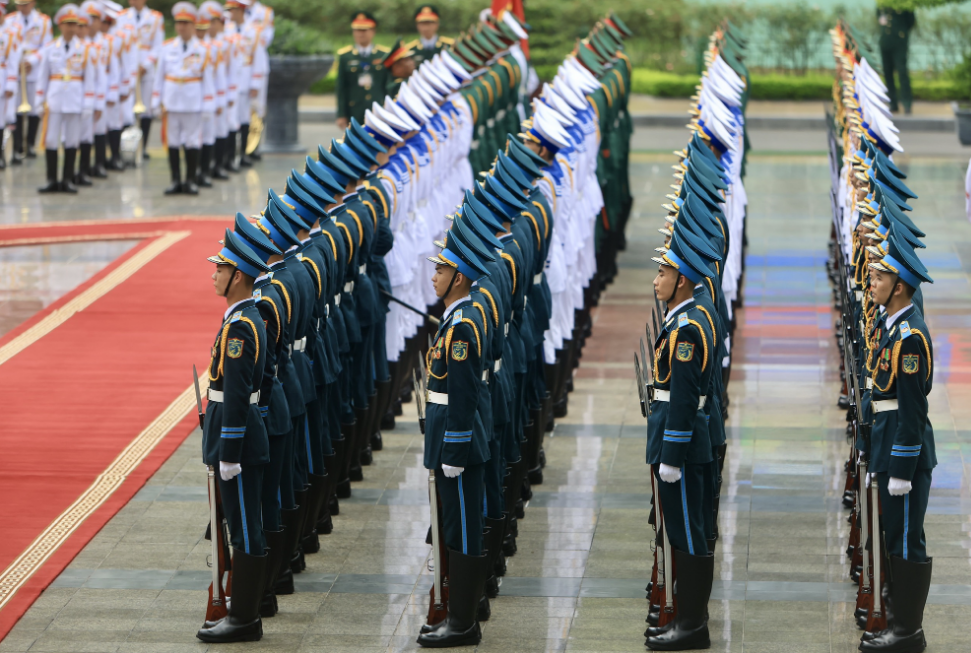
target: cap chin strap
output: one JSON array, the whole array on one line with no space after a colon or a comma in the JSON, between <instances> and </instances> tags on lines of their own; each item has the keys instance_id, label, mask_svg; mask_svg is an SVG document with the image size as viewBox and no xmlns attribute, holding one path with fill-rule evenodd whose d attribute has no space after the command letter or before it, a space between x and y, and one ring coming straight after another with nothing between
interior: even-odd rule
<instances>
[{"instance_id":1,"label":"cap chin strap","mask_svg":"<svg viewBox=\"0 0 971 653\"><path fill-rule=\"evenodd\" d=\"M233 270L226 285L221 294L224 298L228 296L228 292L232 283L234 277L237 270L234 267Z\"/></svg>"},{"instance_id":2,"label":"cap chin strap","mask_svg":"<svg viewBox=\"0 0 971 653\"><path fill-rule=\"evenodd\" d=\"M458 273L458 269L453 268L453 274L448 285L446 290L442 297L443 301L448 297L455 282L456 277Z\"/></svg>"},{"instance_id":3,"label":"cap chin strap","mask_svg":"<svg viewBox=\"0 0 971 653\"><path fill-rule=\"evenodd\" d=\"M667 304L671 305L673 301L677 291L678 284L680 280L683 276L679 271L678 277L674 285L674 287L669 298L661 300Z\"/></svg>"}]
</instances>

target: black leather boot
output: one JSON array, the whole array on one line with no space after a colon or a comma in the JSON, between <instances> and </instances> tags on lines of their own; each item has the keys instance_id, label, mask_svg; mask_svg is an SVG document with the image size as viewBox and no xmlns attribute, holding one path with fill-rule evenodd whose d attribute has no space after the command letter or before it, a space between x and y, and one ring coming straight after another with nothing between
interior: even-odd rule
<instances>
[{"instance_id":1,"label":"black leather boot","mask_svg":"<svg viewBox=\"0 0 971 653\"><path fill-rule=\"evenodd\" d=\"M354 437L349 470L349 480L356 482L363 480L363 471L362 466L366 458L363 449L367 419L367 407L363 408L355 408L355 418ZM368 464L370 464L370 451L367 455Z\"/></svg>"},{"instance_id":2,"label":"black leather boot","mask_svg":"<svg viewBox=\"0 0 971 653\"><path fill-rule=\"evenodd\" d=\"M351 497L351 487L349 475L350 459L353 452L354 434L356 423L352 422L349 423L342 423L340 427L344 440L343 459L340 464L341 473L336 486L336 497L339 499L345 499Z\"/></svg>"},{"instance_id":3,"label":"black leather boot","mask_svg":"<svg viewBox=\"0 0 971 653\"><path fill-rule=\"evenodd\" d=\"M280 565L286 558L286 533L282 528L278 531L264 531L268 549L265 573L263 595L260 607L260 617L267 618L275 616L278 610L278 603L274 588L280 569Z\"/></svg>"},{"instance_id":4,"label":"black leather boot","mask_svg":"<svg viewBox=\"0 0 971 653\"><path fill-rule=\"evenodd\" d=\"M64 152L65 158L63 172L63 179L60 185L61 192L70 193L77 193L77 187L71 182L74 178L76 160L78 152L77 148L64 148Z\"/></svg>"},{"instance_id":5,"label":"black leather boot","mask_svg":"<svg viewBox=\"0 0 971 653\"><path fill-rule=\"evenodd\" d=\"M111 154L107 167L111 171L122 171L126 168L121 156L120 150L121 134L121 130L109 130L107 139Z\"/></svg>"},{"instance_id":6,"label":"black leather boot","mask_svg":"<svg viewBox=\"0 0 971 653\"><path fill-rule=\"evenodd\" d=\"M213 148L212 159L213 159L210 174L211 178L215 180L225 181L229 179L223 168L225 157L226 139L218 138Z\"/></svg>"},{"instance_id":7,"label":"black leather boot","mask_svg":"<svg viewBox=\"0 0 971 653\"><path fill-rule=\"evenodd\" d=\"M178 148L169 147L168 152L171 177L171 185L165 189L164 194L169 195L178 194L182 192L181 172L180 156Z\"/></svg>"},{"instance_id":8,"label":"black leather boot","mask_svg":"<svg viewBox=\"0 0 971 653\"><path fill-rule=\"evenodd\" d=\"M308 496L309 488L306 488L295 493L295 500L298 505L298 520L295 526L297 534L297 545L291 555L290 564L290 568L294 574L301 573L306 567L302 546L303 524L305 523L309 506L309 500Z\"/></svg>"},{"instance_id":9,"label":"black leather boot","mask_svg":"<svg viewBox=\"0 0 971 653\"><path fill-rule=\"evenodd\" d=\"M195 180L196 184L200 187L205 188L212 188L212 182L209 175L211 164L214 145L203 145L201 150L200 159L200 163Z\"/></svg>"},{"instance_id":10,"label":"black leather boot","mask_svg":"<svg viewBox=\"0 0 971 653\"><path fill-rule=\"evenodd\" d=\"M324 475L308 474L310 486L307 493L308 509L303 526L302 547L305 554L313 554L319 551L320 547L316 524L327 489L328 477Z\"/></svg>"},{"instance_id":11,"label":"black leather boot","mask_svg":"<svg viewBox=\"0 0 971 653\"><path fill-rule=\"evenodd\" d=\"M484 521L486 528L484 535L484 547L489 558L489 573L485 583L485 596L491 599L497 597L499 590L498 578L495 572L495 566L498 559L502 554L502 543L505 535L506 519L493 519L486 517Z\"/></svg>"},{"instance_id":12,"label":"black leather boot","mask_svg":"<svg viewBox=\"0 0 971 653\"><path fill-rule=\"evenodd\" d=\"M47 184L38 188L38 193L55 193L60 191L60 187L57 176L58 151L49 149L45 151Z\"/></svg>"},{"instance_id":13,"label":"black leather boot","mask_svg":"<svg viewBox=\"0 0 971 653\"><path fill-rule=\"evenodd\" d=\"M890 587L891 603L893 607L893 623L889 628L871 638L862 640L858 650L866 652L895 653L920 653L926 649L926 642L922 628L922 619L931 580L932 558L922 563L910 561L897 557L890 557L890 564L892 581Z\"/></svg>"},{"instance_id":14,"label":"black leather boot","mask_svg":"<svg viewBox=\"0 0 971 653\"><path fill-rule=\"evenodd\" d=\"M93 186L90 176L90 168L92 143L80 143L80 155L78 169L73 179L76 186Z\"/></svg>"},{"instance_id":15,"label":"black leather boot","mask_svg":"<svg viewBox=\"0 0 971 653\"><path fill-rule=\"evenodd\" d=\"M240 168L236 161L237 147L237 132L230 132L226 142L225 157L223 167L227 172L236 173L240 173Z\"/></svg>"},{"instance_id":16,"label":"black leather boot","mask_svg":"<svg viewBox=\"0 0 971 653\"><path fill-rule=\"evenodd\" d=\"M476 616L483 590L483 584L488 571L488 556L469 556L449 549L449 584L448 615L441 625L430 632L421 634L417 641L421 646L431 648L444 648L479 644L481 640L481 632Z\"/></svg>"},{"instance_id":17,"label":"black leather boot","mask_svg":"<svg viewBox=\"0 0 971 653\"><path fill-rule=\"evenodd\" d=\"M31 115L28 118L28 123L25 147L26 149L26 157L31 159L36 158L35 146L37 135L42 117Z\"/></svg>"},{"instance_id":18,"label":"black leather boot","mask_svg":"<svg viewBox=\"0 0 971 653\"><path fill-rule=\"evenodd\" d=\"M211 627L200 629L197 633L197 638L207 643L223 643L243 641L259 641L263 634L262 624L259 613L263 595L263 587L268 559L268 555L252 556L234 548L232 559L233 571L232 595L229 607L229 615Z\"/></svg>"},{"instance_id":19,"label":"black leather boot","mask_svg":"<svg viewBox=\"0 0 971 653\"><path fill-rule=\"evenodd\" d=\"M13 133L13 145L10 165L22 165L25 156L24 151L24 130L23 126L24 116L17 116Z\"/></svg>"},{"instance_id":20,"label":"black leather boot","mask_svg":"<svg viewBox=\"0 0 971 653\"><path fill-rule=\"evenodd\" d=\"M147 147L152 121L152 117L142 117L140 121L140 126L142 133L142 156L143 160L148 160L150 157Z\"/></svg>"},{"instance_id":21,"label":"black leather boot","mask_svg":"<svg viewBox=\"0 0 971 653\"><path fill-rule=\"evenodd\" d=\"M196 180L199 168L200 150L195 148L184 148L187 167L186 179L182 186L182 191L184 194L197 195L199 190Z\"/></svg>"},{"instance_id":22,"label":"black leather boot","mask_svg":"<svg viewBox=\"0 0 971 653\"><path fill-rule=\"evenodd\" d=\"M239 165L242 167L252 167L253 163L249 156L246 153L250 125L248 123L240 126L239 135L240 133L240 142L239 146L240 150L240 156Z\"/></svg>"},{"instance_id":23,"label":"black leather boot","mask_svg":"<svg viewBox=\"0 0 971 653\"><path fill-rule=\"evenodd\" d=\"M383 448L383 439L381 433L381 425L390 405L391 385L391 379L384 381L376 382L376 404L374 408L375 412L374 426L370 435L370 443L372 451L381 451Z\"/></svg>"},{"instance_id":24,"label":"black leather boot","mask_svg":"<svg viewBox=\"0 0 971 653\"><path fill-rule=\"evenodd\" d=\"M95 135L94 140L94 165L90 172L90 177L101 179L108 178L106 167L107 161L107 134Z\"/></svg>"},{"instance_id":25,"label":"black leather boot","mask_svg":"<svg viewBox=\"0 0 971 653\"><path fill-rule=\"evenodd\" d=\"M284 539L284 544L274 589L275 595L289 595L294 593L293 573L290 567L291 556L299 541L299 508L281 511L281 521L283 525Z\"/></svg>"},{"instance_id":26,"label":"black leather boot","mask_svg":"<svg viewBox=\"0 0 971 653\"><path fill-rule=\"evenodd\" d=\"M653 650L684 650L706 648L710 648L710 639L707 624L707 607L713 581L714 559L713 555L697 556L675 549L675 567L677 571L675 591L677 595L677 610L673 625L662 632L647 638L646 645Z\"/></svg>"}]
</instances>

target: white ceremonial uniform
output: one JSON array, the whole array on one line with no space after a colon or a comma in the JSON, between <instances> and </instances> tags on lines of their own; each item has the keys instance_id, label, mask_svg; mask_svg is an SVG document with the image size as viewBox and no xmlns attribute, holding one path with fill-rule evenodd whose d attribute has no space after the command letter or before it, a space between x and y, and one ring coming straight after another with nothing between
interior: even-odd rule
<instances>
[{"instance_id":1,"label":"white ceremonial uniform","mask_svg":"<svg viewBox=\"0 0 971 653\"><path fill-rule=\"evenodd\" d=\"M96 66L98 77L98 88L96 94L96 110L101 112L93 122L93 134L98 136L107 134L107 102L117 102L117 85L112 84L110 71L111 43L111 38L103 33L97 33L93 40L93 46L97 48L97 55Z\"/></svg>"},{"instance_id":2,"label":"white ceremonial uniform","mask_svg":"<svg viewBox=\"0 0 971 653\"><path fill-rule=\"evenodd\" d=\"M275 31L274 24L274 10L256 0L246 13L246 21L258 27L262 56L266 57L267 52L273 40ZM253 106L261 118L265 116L269 76L268 71L268 58L265 67L265 72L257 73L255 78L258 82L258 95Z\"/></svg>"},{"instance_id":3,"label":"white ceremonial uniform","mask_svg":"<svg viewBox=\"0 0 971 653\"><path fill-rule=\"evenodd\" d=\"M17 36L14 31L3 29L0 33L0 118L3 122L0 127L13 124L16 120L17 92L19 85L19 69L21 53ZM5 96L8 92L13 94L9 97Z\"/></svg>"},{"instance_id":4,"label":"white ceremonial uniform","mask_svg":"<svg viewBox=\"0 0 971 653\"><path fill-rule=\"evenodd\" d=\"M139 75L139 69L145 70L141 77L141 88L142 101L146 106L147 112L143 117L147 118L154 117L149 100L155 85L155 77L164 39L164 18L161 12L145 7L140 11L130 6L119 17L119 23L129 24L133 29L134 39L131 45L134 62L133 76L137 79ZM134 103L134 91L128 102L127 110L130 114ZM128 115L127 120L131 121L133 117Z\"/></svg>"},{"instance_id":5,"label":"white ceremonial uniform","mask_svg":"<svg viewBox=\"0 0 971 653\"><path fill-rule=\"evenodd\" d=\"M253 24L245 24L238 27L238 39L236 44L237 66L237 118L240 124L249 124L252 110L254 106L249 93L253 90L260 91L264 78L268 73L268 59L266 51L261 42L261 26Z\"/></svg>"},{"instance_id":6,"label":"white ceremonial uniform","mask_svg":"<svg viewBox=\"0 0 971 653\"><path fill-rule=\"evenodd\" d=\"M30 65L31 69L26 76L26 88L28 100L33 104L29 115L40 116L43 112L43 106L33 103L39 77L39 68L42 50L53 41L52 21L49 16L34 10L26 17L19 11L11 13L4 21L4 29L8 28L18 33L21 40L20 47L22 59ZM21 103L19 83L16 89L15 105Z\"/></svg>"},{"instance_id":7,"label":"white ceremonial uniform","mask_svg":"<svg viewBox=\"0 0 971 653\"><path fill-rule=\"evenodd\" d=\"M101 111L103 116L106 88L104 71L101 60L101 47L90 38L78 39L85 49L85 58L91 61L94 73L94 89L95 93L93 106L84 108L81 116L79 141L87 145L93 143L94 132L94 111Z\"/></svg>"},{"instance_id":8,"label":"white ceremonial uniform","mask_svg":"<svg viewBox=\"0 0 971 653\"><path fill-rule=\"evenodd\" d=\"M202 144L202 113L214 111L215 95L213 80L213 66L209 59L207 48L194 36L187 43L177 37L165 42L159 62L155 86L151 98L153 111L163 110L163 131L167 148L183 146L188 149L199 149Z\"/></svg>"},{"instance_id":9,"label":"white ceremonial uniform","mask_svg":"<svg viewBox=\"0 0 971 653\"><path fill-rule=\"evenodd\" d=\"M226 89L226 109L223 113L223 120L221 125L225 130L219 137L228 137L229 133L237 131L240 126L238 110L240 51L239 47L240 35L231 21L227 21L221 37L223 57L222 63L224 70Z\"/></svg>"},{"instance_id":10,"label":"white ceremonial uniform","mask_svg":"<svg viewBox=\"0 0 971 653\"><path fill-rule=\"evenodd\" d=\"M218 43L207 34L202 38L198 40L205 50L208 64L212 71L213 81L213 100L210 110L202 112L202 145L214 145L216 138L216 111L222 109L225 101L225 91L223 87L223 77L220 70Z\"/></svg>"},{"instance_id":11,"label":"white ceremonial uniform","mask_svg":"<svg viewBox=\"0 0 971 653\"><path fill-rule=\"evenodd\" d=\"M105 51L107 87L106 96L106 106L104 114L104 125L107 130L119 130L123 128L124 120L122 109L123 104L122 98L130 95L132 86L127 65L126 39L124 33L115 27L108 33L103 35L105 39Z\"/></svg>"},{"instance_id":12,"label":"white ceremonial uniform","mask_svg":"<svg viewBox=\"0 0 971 653\"><path fill-rule=\"evenodd\" d=\"M81 115L83 111L94 109L96 72L86 44L76 38L66 43L62 37L58 37L43 50L39 67L35 99L38 106L46 106L43 130L43 141L46 149L56 150L62 141L65 148L77 148L80 141Z\"/></svg>"}]
</instances>

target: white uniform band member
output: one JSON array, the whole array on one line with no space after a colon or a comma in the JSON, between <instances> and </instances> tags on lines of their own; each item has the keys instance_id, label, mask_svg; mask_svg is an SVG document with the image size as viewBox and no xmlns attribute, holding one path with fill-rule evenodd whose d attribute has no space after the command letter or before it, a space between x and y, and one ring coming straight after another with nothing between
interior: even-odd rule
<instances>
[{"instance_id":1,"label":"white uniform band member","mask_svg":"<svg viewBox=\"0 0 971 653\"><path fill-rule=\"evenodd\" d=\"M31 0L16 0L17 11L9 16L4 23L4 29L17 34L20 44L21 57L18 73L24 75L23 83L17 85L14 103L17 107L26 100L31 106L26 119L18 116L14 135L14 152L11 162L16 165L21 163L25 156L33 158L36 139L43 111L43 107L33 102L37 83L41 52L53 39L52 25L50 17L35 10L35 2Z\"/></svg>"}]
</instances>

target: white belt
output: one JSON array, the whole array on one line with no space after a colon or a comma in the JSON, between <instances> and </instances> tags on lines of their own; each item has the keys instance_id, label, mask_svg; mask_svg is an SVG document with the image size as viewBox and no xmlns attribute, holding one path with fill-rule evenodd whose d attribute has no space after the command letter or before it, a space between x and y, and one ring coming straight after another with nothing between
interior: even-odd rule
<instances>
[{"instance_id":1,"label":"white belt","mask_svg":"<svg viewBox=\"0 0 971 653\"><path fill-rule=\"evenodd\" d=\"M542 272L534 276L533 281L533 285L537 285L541 284L543 276Z\"/></svg>"},{"instance_id":2,"label":"white belt","mask_svg":"<svg viewBox=\"0 0 971 653\"><path fill-rule=\"evenodd\" d=\"M341 300L341 295L337 293L334 297L334 304L339 307Z\"/></svg>"},{"instance_id":3,"label":"white belt","mask_svg":"<svg viewBox=\"0 0 971 653\"><path fill-rule=\"evenodd\" d=\"M502 358L495 360L493 372L497 373L501 370L502 364Z\"/></svg>"},{"instance_id":4,"label":"white belt","mask_svg":"<svg viewBox=\"0 0 971 653\"><path fill-rule=\"evenodd\" d=\"M490 374L489 370L483 370L481 377L484 382L488 383L489 379L489 374Z\"/></svg>"},{"instance_id":5,"label":"white belt","mask_svg":"<svg viewBox=\"0 0 971 653\"><path fill-rule=\"evenodd\" d=\"M325 305L325 316L329 318L330 310L330 305L328 304L329 305Z\"/></svg>"},{"instance_id":6,"label":"white belt","mask_svg":"<svg viewBox=\"0 0 971 653\"><path fill-rule=\"evenodd\" d=\"M858 290L855 293L856 301L858 302L862 302L863 296L863 292Z\"/></svg>"},{"instance_id":7,"label":"white belt","mask_svg":"<svg viewBox=\"0 0 971 653\"><path fill-rule=\"evenodd\" d=\"M359 268L359 274L366 274L367 268L367 264L362 264Z\"/></svg>"},{"instance_id":8,"label":"white belt","mask_svg":"<svg viewBox=\"0 0 971 653\"><path fill-rule=\"evenodd\" d=\"M345 283L344 287L344 291L345 293L349 293L353 292L354 286L354 281L350 281Z\"/></svg>"},{"instance_id":9,"label":"white belt","mask_svg":"<svg viewBox=\"0 0 971 653\"><path fill-rule=\"evenodd\" d=\"M487 119L487 127L490 128L494 127L495 123L494 119L490 118L491 119Z\"/></svg>"},{"instance_id":10,"label":"white belt","mask_svg":"<svg viewBox=\"0 0 971 653\"><path fill-rule=\"evenodd\" d=\"M224 403L224 395L223 391L215 390L211 388L207 390L207 397L210 402L219 403ZM249 402L251 404L257 404L261 393L258 391L251 394Z\"/></svg>"},{"instance_id":11,"label":"white belt","mask_svg":"<svg viewBox=\"0 0 971 653\"><path fill-rule=\"evenodd\" d=\"M441 405L448 405L448 397L447 393L443 393L431 391L427 391L427 399L428 403L436 404Z\"/></svg>"},{"instance_id":12,"label":"white belt","mask_svg":"<svg viewBox=\"0 0 971 653\"><path fill-rule=\"evenodd\" d=\"M653 401L670 402L670 390L653 389ZM698 409L701 410L704 406L707 397L703 394L699 399Z\"/></svg>"},{"instance_id":13,"label":"white belt","mask_svg":"<svg viewBox=\"0 0 971 653\"><path fill-rule=\"evenodd\" d=\"M873 412L878 413L898 410L898 403L897 399L890 399L886 400L876 401L872 402Z\"/></svg>"},{"instance_id":14,"label":"white belt","mask_svg":"<svg viewBox=\"0 0 971 653\"><path fill-rule=\"evenodd\" d=\"M306 337L302 338L294 341L293 346L293 351L304 351L306 348Z\"/></svg>"},{"instance_id":15,"label":"white belt","mask_svg":"<svg viewBox=\"0 0 971 653\"><path fill-rule=\"evenodd\" d=\"M865 387L867 389L872 389L873 385L873 381L872 377L868 377L866 380Z\"/></svg>"},{"instance_id":16,"label":"white belt","mask_svg":"<svg viewBox=\"0 0 971 653\"><path fill-rule=\"evenodd\" d=\"M501 120L505 118L506 112L504 109L499 109L501 110L497 111L496 118L497 120Z\"/></svg>"},{"instance_id":17,"label":"white belt","mask_svg":"<svg viewBox=\"0 0 971 653\"><path fill-rule=\"evenodd\" d=\"M509 330L509 323L506 323L504 326L504 335L507 336L508 336Z\"/></svg>"}]
</instances>

